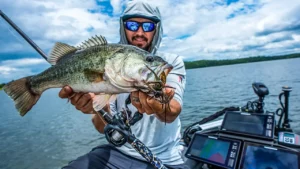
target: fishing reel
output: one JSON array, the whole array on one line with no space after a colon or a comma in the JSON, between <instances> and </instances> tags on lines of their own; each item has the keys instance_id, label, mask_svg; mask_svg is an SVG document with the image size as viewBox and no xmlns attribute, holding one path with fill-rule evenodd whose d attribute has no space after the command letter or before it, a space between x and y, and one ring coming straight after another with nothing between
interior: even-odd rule
<instances>
[{"instance_id":1,"label":"fishing reel","mask_svg":"<svg viewBox=\"0 0 300 169\"><path fill-rule=\"evenodd\" d=\"M131 126L133 125L143 117L143 115L137 111L130 120L129 118L125 113L123 110L122 112L115 114L109 121L108 119L109 123L105 126L104 130L105 136L108 142L112 144L117 147L121 147L123 145L127 142L132 140L132 133L130 127ZM129 110L130 111L128 108L126 114Z\"/></svg>"},{"instance_id":2,"label":"fishing reel","mask_svg":"<svg viewBox=\"0 0 300 169\"><path fill-rule=\"evenodd\" d=\"M149 148L133 135L131 131L130 126L134 125L135 123L141 119L142 119L143 115L137 111L135 113L132 118L129 118L128 114L132 114L131 113L127 106L125 110L112 116L108 113L103 110L97 111L105 120L105 121L109 123L105 126L104 131L107 141L117 147L119 147L123 145L127 142L128 143L142 156L150 163L152 164L154 168L159 169L167 169L163 164L161 160L154 155Z\"/></svg>"},{"instance_id":3,"label":"fishing reel","mask_svg":"<svg viewBox=\"0 0 300 169\"><path fill-rule=\"evenodd\" d=\"M131 102L130 98L130 94L127 99L125 101L125 107L122 111L118 112L113 116L109 113L105 112L102 108L100 111L97 111L105 120L108 124L105 126L104 131L107 141L117 147L119 147L123 145L127 142L132 142L130 141L134 140L134 136L131 131L130 126L134 125L136 122L142 119L143 115L137 111L135 113L131 118L132 111L128 108L128 106Z\"/></svg>"},{"instance_id":4,"label":"fishing reel","mask_svg":"<svg viewBox=\"0 0 300 169\"><path fill-rule=\"evenodd\" d=\"M131 133L130 127L126 125L123 119L120 115L121 114L116 114L114 117L113 115L112 124L107 124L104 129L105 136L108 142L114 145L115 146L119 147L123 145L128 141L128 137Z\"/></svg>"}]
</instances>

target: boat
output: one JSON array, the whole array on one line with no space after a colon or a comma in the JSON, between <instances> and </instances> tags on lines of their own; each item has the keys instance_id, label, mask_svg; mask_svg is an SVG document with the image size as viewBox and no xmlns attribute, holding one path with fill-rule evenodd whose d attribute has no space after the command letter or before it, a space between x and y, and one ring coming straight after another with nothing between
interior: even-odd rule
<instances>
[{"instance_id":1,"label":"boat","mask_svg":"<svg viewBox=\"0 0 300 169\"><path fill-rule=\"evenodd\" d=\"M192 124L184 131L182 149L182 155L187 165L192 169L200 169L204 168L215 169L223 168L228 169L300 169L300 142L299 135L294 132L289 123L290 122L288 109L289 107L289 95L292 89L286 86L282 87L282 93L279 94L279 101L281 106L274 113L263 109L264 103L264 98L269 92L267 87L263 83L257 82L252 84L253 89L259 98L254 102L249 101L246 106L240 107L232 107L226 108L196 123ZM211 121L221 116L225 116L221 120ZM277 122L275 116L280 116Z\"/></svg>"}]
</instances>

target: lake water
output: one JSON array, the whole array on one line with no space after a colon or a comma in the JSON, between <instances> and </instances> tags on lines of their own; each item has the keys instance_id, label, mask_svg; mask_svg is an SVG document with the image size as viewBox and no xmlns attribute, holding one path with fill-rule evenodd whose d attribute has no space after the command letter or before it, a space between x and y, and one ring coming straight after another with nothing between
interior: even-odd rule
<instances>
[{"instance_id":1,"label":"lake water","mask_svg":"<svg viewBox=\"0 0 300 169\"><path fill-rule=\"evenodd\" d=\"M0 168L7 169L53 169L60 168L65 165L70 161L88 152L95 146L106 143L105 138L96 132L91 122L91 116L80 113L66 101L58 98L58 89L52 89L45 92L34 108L25 117L20 117L18 112L15 110L13 102L7 97L3 91L0 92ZM288 60L282 60L244 64L206 68L187 70L187 80L183 110L180 116L182 122L183 128L188 125L226 107L233 106L244 106L249 100L253 101L257 99L251 86L252 82L263 82L269 89L270 93L265 99L265 110L274 111L279 108L278 95L281 91L281 87L287 85L293 87L290 97L290 117L294 121L290 124L299 134L300 128L300 59L290 59Z\"/></svg>"}]
</instances>

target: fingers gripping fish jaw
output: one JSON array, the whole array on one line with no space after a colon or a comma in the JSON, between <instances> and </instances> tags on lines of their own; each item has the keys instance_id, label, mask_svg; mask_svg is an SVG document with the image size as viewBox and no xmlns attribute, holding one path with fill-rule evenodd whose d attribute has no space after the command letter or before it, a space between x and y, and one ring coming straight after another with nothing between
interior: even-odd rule
<instances>
[{"instance_id":1,"label":"fingers gripping fish jaw","mask_svg":"<svg viewBox=\"0 0 300 169\"><path fill-rule=\"evenodd\" d=\"M156 98L160 103L164 104L169 103L172 98L173 97L175 93L175 89L175 88L170 86L166 86L163 82L159 81L155 81L153 82L145 82L145 84L147 87L148 91L145 93L149 93L148 94L153 97L151 98ZM167 89L168 88L174 89L170 91L172 92L167 94L163 91Z\"/></svg>"}]
</instances>

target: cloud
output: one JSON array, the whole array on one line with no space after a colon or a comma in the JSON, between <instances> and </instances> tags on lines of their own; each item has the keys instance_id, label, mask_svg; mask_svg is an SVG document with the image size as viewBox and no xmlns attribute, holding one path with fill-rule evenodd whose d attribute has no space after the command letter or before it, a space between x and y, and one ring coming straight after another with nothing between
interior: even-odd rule
<instances>
[{"instance_id":1,"label":"cloud","mask_svg":"<svg viewBox=\"0 0 300 169\"><path fill-rule=\"evenodd\" d=\"M110 0L110 3L113 9L114 16L115 15L121 15L121 14L123 10L123 8L127 1L121 0Z\"/></svg>"},{"instance_id":2,"label":"cloud","mask_svg":"<svg viewBox=\"0 0 300 169\"><path fill-rule=\"evenodd\" d=\"M18 59L1 61L0 64L0 82L7 82L13 79L18 79L26 76L33 75L40 71L49 67L49 64L44 59L32 58L25 58L23 59Z\"/></svg>"},{"instance_id":3,"label":"cloud","mask_svg":"<svg viewBox=\"0 0 300 169\"><path fill-rule=\"evenodd\" d=\"M25 59L10 60L6 60L1 62L0 64L3 65L9 66L12 67L24 67L37 65L44 64L48 64L48 62L43 59L31 58L33 59L27 58L23 58Z\"/></svg>"},{"instance_id":4,"label":"cloud","mask_svg":"<svg viewBox=\"0 0 300 169\"><path fill-rule=\"evenodd\" d=\"M300 10L300 2L298 5L294 6L290 6L288 10L286 10L286 9L282 11L280 10L277 15L272 15L268 16L260 21L259 24L259 28L260 30L255 34L258 36L263 36L268 35L273 33L289 31L291 33L294 31L298 31L299 33L300 27L300 17L298 14ZM274 8L276 7L275 5Z\"/></svg>"},{"instance_id":5,"label":"cloud","mask_svg":"<svg viewBox=\"0 0 300 169\"><path fill-rule=\"evenodd\" d=\"M111 29L111 27L117 28L118 26L117 18L113 18L106 14L100 12L102 8L93 0L60 1L58 0L50 1L41 1L35 0L31 1L25 0L19 0L12 4L9 0L2 0L0 5L10 18L30 37L36 42L39 41L49 41L46 43L39 44L41 48L47 51L52 47L54 42L60 41L74 45L85 40L89 37L96 34L102 34L108 38L108 40L116 40L118 33L118 29ZM89 11L97 11L93 13Z\"/></svg>"},{"instance_id":6,"label":"cloud","mask_svg":"<svg viewBox=\"0 0 300 169\"><path fill-rule=\"evenodd\" d=\"M185 1L176 8L171 10L176 12L172 16L164 15L166 20L172 24L165 25L166 35L163 41L163 50L176 53L183 55L186 60L213 59L230 59L240 57L245 57L261 55L273 55L285 53L290 53L299 52L299 48L294 48L299 41L293 37L300 34L298 27L299 15L295 14L299 11L300 2L295 0L283 1L242 1L242 0L229 5L222 3L218 5L218 1L201 1L201 3L194 3L194 1Z\"/></svg>"},{"instance_id":7,"label":"cloud","mask_svg":"<svg viewBox=\"0 0 300 169\"><path fill-rule=\"evenodd\" d=\"M8 75L15 71L19 71L15 68L4 66L0 66L0 71L2 75Z\"/></svg>"}]
</instances>

